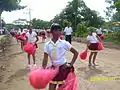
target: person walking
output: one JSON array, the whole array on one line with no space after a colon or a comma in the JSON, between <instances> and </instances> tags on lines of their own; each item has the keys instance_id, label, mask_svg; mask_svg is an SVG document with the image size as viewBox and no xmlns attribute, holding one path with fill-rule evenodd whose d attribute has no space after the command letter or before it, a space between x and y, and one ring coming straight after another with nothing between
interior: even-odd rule
<instances>
[{"instance_id":1,"label":"person walking","mask_svg":"<svg viewBox=\"0 0 120 90\"><path fill-rule=\"evenodd\" d=\"M72 31L72 27L70 27L69 23L66 28L65 26L64 32L65 34L65 40L69 42L71 45L71 40L73 29Z\"/></svg>"}]
</instances>

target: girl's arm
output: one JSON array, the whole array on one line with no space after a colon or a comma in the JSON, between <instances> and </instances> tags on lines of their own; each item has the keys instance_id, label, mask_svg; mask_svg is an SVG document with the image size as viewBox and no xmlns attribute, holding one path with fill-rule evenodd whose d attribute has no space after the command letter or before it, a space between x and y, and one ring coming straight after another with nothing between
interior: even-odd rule
<instances>
[{"instance_id":1,"label":"girl's arm","mask_svg":"<svg viewBox=\"0 0 120 90\"><path fill-rule=\"evenodd\" d=\"M101 38L97 35L96 34L97 39L101 42L102 42Z\"/></svg>"},{"instance_id":2,"label":"girl's arm","mask_svg":"<svg viewBox=\"0 0 120 90\"><path fill-rule=\"evenodd\" d=\"M44 53L44 59L43 57L42 67L45 68L46 68L48 61L48 54L46 53Z\"/></svg>"},{"instance_id":3,"label":"girl's arm","mask_svg":"<svg viewBox=\"0 0 120 90\"><path fill-rule=\"evenodd\" d=\"M29 37L25 36L26 40L26 42L28 42L28 38Z\"/></svg>"},{"instance_id":4,"label":"girl's arm","mask_svg":"<svg viewBox=\"0 0 120 90\"><path fill-rule=\"evenodd\" d=\"M86 51L87 51L90 44L90 41L87 41Z\"/></svg>"},{"instance_id":5,"label":"girl's arm","mask_svg":"<svg viewBox=\"0 0 120 90\"><path fill-rule=\"evenodd\" d=\"M39 38L38 40L38 36L36 36L36 40L37 38L36 42L38 42Z\"/></svg>"},{"instance_id":6,"label":"girl's arm","mask_svg":"<svg viewBox=\"0 0 120 90\"><path fill-rule=\"evenodd\" d=\"M71 64L72 67L75 62L78 56L78 54L77 50L72 47L70 50L73 54L73 56L72 60L70 64Z\"/></svg>"}]
</instances>

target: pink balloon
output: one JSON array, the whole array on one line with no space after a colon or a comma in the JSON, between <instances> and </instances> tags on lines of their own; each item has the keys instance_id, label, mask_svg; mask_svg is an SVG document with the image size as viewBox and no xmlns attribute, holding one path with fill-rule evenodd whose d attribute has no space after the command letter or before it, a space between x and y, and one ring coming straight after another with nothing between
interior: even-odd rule
<instances>
[{"instance_id":1,"label":"pink balloon","mask_svg":"<svg viewBox=\"0 0 120 90\"><path fill-rule=\"evenodd\" d=\"M46 88L47 84L55 77L58 71L57 67L56 69L50 69L52 68L47 69L39 68L38 69L31 71L29 75L29 80L31 85L36 89L42 89Z\"/></svg>"}]
</instances>

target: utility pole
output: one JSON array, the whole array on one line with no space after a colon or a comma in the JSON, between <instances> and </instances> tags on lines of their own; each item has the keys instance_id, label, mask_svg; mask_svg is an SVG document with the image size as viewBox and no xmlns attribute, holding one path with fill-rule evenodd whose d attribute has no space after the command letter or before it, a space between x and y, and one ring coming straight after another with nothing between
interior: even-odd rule
<instances>
[{"instance_id":1,"label":"utility pole","mask_svg":"<svg viewBox=\"0 0 120 90\"><path fill-rule=\"evenodd\" d=\"M26 9L27 12L24 12L22 13L28 15L28 21L30 22L27 24L31 26L31 13L32 9L30 8Z\"/></svg>"},{"instance_id":2,"label":"utility pole","mask_svg":"<svg viewBox=\"0 0 120 90\"><path fill-rule=\"evenodd\" d=\"M31 9L29 7L28 11L29 10L28 12L29 16L29 23L30 21L29 25L31 26Z\"/></svg>"}]
</instances>

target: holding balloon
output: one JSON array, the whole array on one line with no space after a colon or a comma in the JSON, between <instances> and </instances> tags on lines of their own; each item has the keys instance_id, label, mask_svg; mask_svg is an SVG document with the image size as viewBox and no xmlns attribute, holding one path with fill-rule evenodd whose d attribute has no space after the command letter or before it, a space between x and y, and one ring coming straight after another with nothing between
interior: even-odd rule
<instances>
[{"instance_id":1,"label":"holding balloon","mask_svg":"<svg viewBox=\"0 0 120 90\"><path fill-rule=\"evenodd\" d=\"M61 85L65 83L63 81L67 78L68 74L72 71L73 72L74 70L73 65L75 62L77 58L78 54L78 53L73 47L70 43L64 40L62 40L59 38L61 31L61 27L60 25L55 23L56 24L52 24L51 29L52 39L45 44L44 49L44 56L42 65L44 69L45 68L46 68L48 61L48 55L50 58L52 63L52 67L57 67L58 65L59 69L58 74L56 75L50 83L49 86L49 90L56 90L57 85L61 86ZM71 62L69 63L67 63L67 61L65 57L65 52L67 51L71 51L73 53L73 57Z\"/></svg>"},{"instance_id":2,"label":"holding balloon","mask_svg":"<svg viewBox=\"0 0 120 90\"><path fill-rule=\"evenodd\" d=\"M29 47L28 51L30 48L30 52L32 48L32 53L33 51L34 50L34 54L33 52L32 54L33 60L33 64L35 64L35 51L36 50L33 49L37 48L37 44L38 38L36 32L32 31L32 29L31 28L27 28L29 29L29 32L26 33L26 38L27 44L31 44L27 46L29 46ZM31 62L30 64L30 57L31 53L28 53L27 58L28 56L28 64L30 67ZM32 45L33 45L33 46L32 47ZM34 46L35 46L35 47L34 48Z\"/></svg>"},{"instance_id":3,"label":"holding balloon","mask_svg":"<svg viewBox=\"0 0 120 90\"><path fill-rule=\"evenodd\" d=\"M89 65L87 66L92 66L92 63L95 67L96 65L95 61L96 59L96 58L99 48L100 43L98 43L102 41L101 40L99 36L95 33L94 34L92 30L90 30L89 32L88 30L87 43L87 49L85 50L88 50L89 49L91 53L90 52L89 61ZM90 60L93 58L93 61Z\"/></svg>"}]
</instances>

